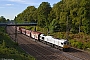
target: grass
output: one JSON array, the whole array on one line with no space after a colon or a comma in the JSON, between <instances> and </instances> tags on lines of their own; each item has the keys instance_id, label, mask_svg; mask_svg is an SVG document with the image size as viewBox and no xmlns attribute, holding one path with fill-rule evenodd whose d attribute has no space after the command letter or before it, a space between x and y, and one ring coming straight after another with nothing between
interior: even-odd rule
<instances>
[{"instance_id":1,"label":"grass","mask_svg":"<svg viewBox=\"0 0 90 60\"><path fill-rule=\"evenodd\" d=\"M3 59L7 59L20 60L35 60L35 58L31 56L30 55L25 53L26 52L22 50L17 44L18 43L13 42L8 35L9 34L3 33L5 32L3 28L4 27L0 27L0 60Z\"/></svg>"}]
</instances>

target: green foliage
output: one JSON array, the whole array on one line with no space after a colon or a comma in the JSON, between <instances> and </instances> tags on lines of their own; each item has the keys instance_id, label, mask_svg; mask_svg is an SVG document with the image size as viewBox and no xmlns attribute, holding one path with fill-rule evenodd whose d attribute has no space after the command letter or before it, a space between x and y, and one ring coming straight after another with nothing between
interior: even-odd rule
<instances>
[{"instance_id":1,"label":"green foliage","mask_svg":"<svg viewBox=\"0 0 90 60\"><path fill-rule=\"evenodd\" d=\"M48 27L48 25L50 22L48 20L48 14L50 13L51 9L51 7L49 3L47 2L42 2L38 8L37 10L38 16L37 14L38 18L38 25L41 27L46 27L44 26Z\"/></svg>"},{"instance_id":2,"label":"green foliage","mask_svg":"<svg viewBox=\"0 0 90 60\"><path fill-rule=\"evenodd\" d=\"M60 31L60 26L57 20L56 19L52 19L54 20L50 23L49 27L50 33L52 33L56 31Z\"/></svg>"},{"instance_id":3,"label":"green foliage","mask_svg":"<svg viewBox=\"0 0 90 60\"><path fill-rule=\"evenodd\" d=\"M60 26L60 31L66 32L64 31L66 31L67 23L68 23L68 28L70 32L77 33L83 32L87 34L90 34L90 27L89 29L90 23L89 25L90 21L89 19L90 19L89 15L90 17L90 6L89 8L90 4L90 1L88 0L63 0L59 2L53 5L53 6L52 8L48 2L42 2L38 8L36 8L33 6L29 6L21 13L17 15L16 20L18 22L37 22L38 24L38 26L42 27L46 27L48 29L51 24L50 24L54 19L58 21L58 22ZM56 25L57 27L58 25L58 24ZM67 21L68 19L68 22Z\"/></svg>"},{"instance_id":4,"label":"green foliage","mask_svg":"<svg viewBox=\"0 0 90 60\"><path fill-rule=\"evenodd\" d=\"M3 39L2 46L4 49L6 46L6 44L4 40Z\"/></svg>"},{"instance_id":5,"label":"green foliage","mask_svg":"<svg viewBox=\"0 0 90 60\"><path fill-rule=\"evenodd\" d=\"M6 20L3 15L2 17L1 15L0 19L0 23L2 23L6 22Z\"/></svg>"},{"instance_id":6,"label":"green foliage","mask_svg":"<svg viewBox=\"0 0 90 60\"><path fill-rule=\"evenodd\" d=\"M28 6L27 9L26 9L21 13L17 15L16 20L18 22L26 22L24 21L29 22L37 22L38 24L37 32L38 31L42 32L46 34L49 32L52 34L50 35L54 35L54 33L66 32L68 29L68 32L72 33L77 34L81 32L85 34L90 34L90 0L60 0L62 1L58 2L51 7L49 3L47 2L42 2L38 8L36 8L33 6ZM90 47L89 43L83 43L79 41L71 40L73 41L70 41L72 46L76 46L75 47L84 49L88 47L90 48ZM57 35L56 33L56 37L65 38L66 36L65 34L61 34ZM32 27L27 28L33 30L35 29ZM73 38L72 36L71 38Z\"/></svg>"},{"instance_id":7,"label":"green foliage","mask_svg":"<svg viewBox=\"0 0 90 60\"><path fill-rule=\"evenodd\" d=\"M74 40L70 40L70 45L73 47L80 48L78 49L83 49L90 48L90 43L89 45L90 41L89 43L85 43L78 41Z\"/></svg>"},{"instance_id":8,"label":"green foliage","mask_svg":"<svg viewBox=\"0 0 90 60\"><path fill-rule=\"evenodd\" d=\"M71 46L76 47L78 46L78 42L74 40L70 40L70 42Z\"/></svg>"},{"instance_id":9,"label":"green foliage","mask_svg":"<svg viewBox=\"0 0 90 60\"><path fill-rule=\"evenodd\" d=\"M86 47L90 49L90 42L88 42L86 46Z\"/></svg>"},{"instance_id":10,"label":"green foliage","mask_svg":"<svg viewBox=\"0 0 90 60\"><path fill-rule=\"evenodd\" d=\"M0 27L0 59L3 58L9 59L20 60L34 60L36 59L31 56L25 53L25 51L24 51L21 49L20 49L19 45L18 47L16 42L15 44L5 32L3 32L3 27Z\"/></svg>"},{"instance_id":11,"label":"green foliage","mask_svg":"<svg viewBox=\"0 0 90 60\"><path fill-rule=\"evenodd\" d=\"M37 20L36 16L37 16L36 12L36 8L33 6L28 6L23 12L17 15L18 16L14 18L16 19L13 20L15 20L19 23L21 23L24 22L22 23L34 22Z\"/></svg>"}]
</instances>

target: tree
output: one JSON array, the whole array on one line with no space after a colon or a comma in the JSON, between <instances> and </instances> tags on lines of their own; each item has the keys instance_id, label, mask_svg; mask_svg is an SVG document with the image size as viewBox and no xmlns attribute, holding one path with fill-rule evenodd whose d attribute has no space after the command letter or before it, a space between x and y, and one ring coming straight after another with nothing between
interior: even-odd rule
<instances>
[{"instance_id":1,"label":"tree","mask_svg":"<svg viewBox=\"0 0 90 60\"><path fill-rule=\"evenodd\" d=\"M49 28L50 31L48 32L52 33L55 32L60 31L60 26L57 20L56 19L52 19L54 20L50 23Z\"/></svg>"},{"instance_id":2,"label":"tree","mask_svg":"<svg viewBox=\"0 0 90 60\"><path fill-rule=\"evenodd\" d=\"M82 14L82 27L84 28L82 28L85 33L90 34L90 6L89 8L90 4L90 0L82 0L81 4L79 5L82 6L83 10L82 11L83 16Z\"/></svg>"},{"instance_id":3,"label":"tree","mask_svg":"<svg viewBox=\"0 0 90 60\"><path fill-rule=\"evenodd\" d=\"M50 23L54 20L52 19L56 19L56 16L54 10L53 12L53 8L50 12L50 14L48 14L48 23Z\"/></svg>"},{"instance_id":4,"label":"tree","mask_svg":"<svg viewBox=\"0 0 90 60\"><path fill-rule=\"evenodd\" d=\"M0 19L0 23L2 23L6 22L6 20L3 15L2 17L1 15Z\"/></svg>"},{"instance_id":5,"label":"tree","mask_svg":"<svg viewBox=\"0 0 90 60\"><path fill-rule=\"evenodd\" d=\"M4 40L3 39L2 46L4 49L6 46L6 44Z\"/></svg>"},{"instance_id":6,"label":"tree","mask_svg":"<svg viewBox=\"0 0 90 60\"><path fill-rule=\"evenodd\" d=\"M8 22L11 20L7 19L7 23Z\"/></svg>"},{"instance_id":7,"label":"tree","mask_svg":"<svg viewBox=\"0 0 90 60\"><path fill-rule=\"evenodd\" d=\"M45 27L46 26L47 27L49 23L48 22L48 14L50 13L51 9L51 7L49 3L47 2L42 2L38 8L37 12L38 14L38 25L41 27Z\"/></svg>"},{"instance_id":8,"label":"tree","mask_svg":"<svg viewBox=\"0 0 90 60\"><path fill-rule=\"evenodd\" d=\"M34 6L28 6L23 12L17 15L16 20L18 22L34 22L36 19L36 14L35 16L36 11L35 13L36 9Z\"/></svg>"},{"instance_id":9,"label":"tree","mask_svg":"<svg viewBox=\"0 0 90 60\"><path fill-rule=\"evenodd\" d=\"M55 17L55 19L60 20L60 13L62 10L62 5L61 7L62 2L61 1L56 4L54 4L52 9L54 13Z\"/></svg>"}]
</instances>

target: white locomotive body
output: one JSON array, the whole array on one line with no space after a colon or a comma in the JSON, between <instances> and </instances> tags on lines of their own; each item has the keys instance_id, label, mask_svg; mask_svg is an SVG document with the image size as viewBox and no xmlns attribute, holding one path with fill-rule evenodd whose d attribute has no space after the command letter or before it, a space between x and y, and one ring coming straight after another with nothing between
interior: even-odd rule
<instances>
[{"instance_id":1,"label":"white locomotive body","mask_svg":"<svg viewBox=\"0 0 90 60\"><path fill-rule=\"evenodd\" d=\"M40 35L40 40L45 42L47 43L45 44L50 43L48 44L54 47L57 47L59 49L63 49L63 51L68 51L70 47L69 46L69 42L67 40L63 39L58 39L54 38L51 36L46 36L43 34Z\"/></svg>"}]
</instances>

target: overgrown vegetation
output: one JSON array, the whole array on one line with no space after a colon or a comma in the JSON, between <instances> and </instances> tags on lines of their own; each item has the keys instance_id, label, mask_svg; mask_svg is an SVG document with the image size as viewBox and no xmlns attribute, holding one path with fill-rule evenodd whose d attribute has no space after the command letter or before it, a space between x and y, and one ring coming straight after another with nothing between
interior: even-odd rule
<instances>
[{"instance_id":1,"label":"overgrown vegetation","mask_svg":"<svg viewBox=\"0 0 90 60\"><path fill-rule=\"evenodd\" d=\"M90 35L88 35L83 33L80 33L76 34L70 34L70 40L71 46L81 49L86 50L90 50Z\"/></svg>"},{"instance_id":2,"label":"overgrown vegetation","mask_svg":"<svg viewBox=\"0 0 90 60\"><path fill-rule=\"evenodd\" d=\"M0 27L0 60L3 59L7 59L20 60L35 60L35 58L31 56L30 55L25 53L25 51L23 51L18 45L17 47L17 43L13 42L10 38L5 32L4 27Z\"/></svg>"}]
</instances>

